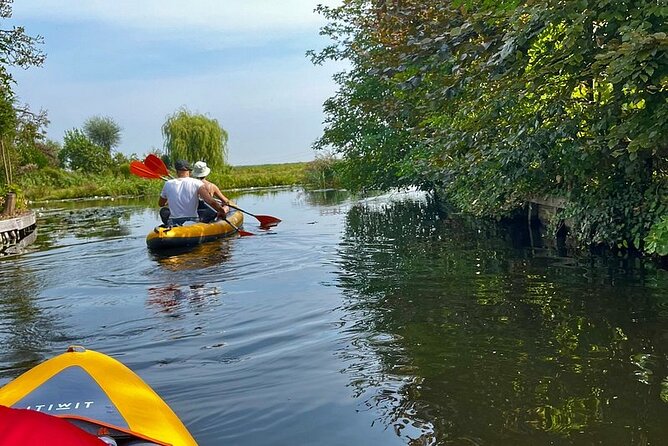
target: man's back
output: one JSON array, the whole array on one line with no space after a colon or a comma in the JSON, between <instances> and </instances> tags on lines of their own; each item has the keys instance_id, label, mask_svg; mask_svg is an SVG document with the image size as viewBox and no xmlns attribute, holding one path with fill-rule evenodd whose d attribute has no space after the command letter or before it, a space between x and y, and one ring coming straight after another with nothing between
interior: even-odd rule
<instances>
[{"instance_id":1,"label":"man's back","mask_svg":"<svg viewBox=\"0 0 668 446\"><path fill-rule=\"evenodd\" d=\"M198 196L198 191L203 183L199 180L189 177L182 177L169 180L165 184L161 193L161 197L167 199L168 204L172 218L194 217L197 218Z\"/></svg>"}]
</instances>

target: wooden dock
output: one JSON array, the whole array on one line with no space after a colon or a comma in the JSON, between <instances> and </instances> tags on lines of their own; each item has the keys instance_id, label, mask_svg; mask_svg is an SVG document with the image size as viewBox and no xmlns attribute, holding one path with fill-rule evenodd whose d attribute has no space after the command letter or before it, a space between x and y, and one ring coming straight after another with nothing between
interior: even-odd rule
<instances>
[{"instance_id":1,"label":"wooden dock","mask_svg":"<svg viewBox=\"0 0 668 446\"><path fill-rule=\"evenodd\" d=\"M0 220L0 252L4 252L9 247L14 245L25 244L26 241L34 240L36 232L36 215L34 211L30 211L26 213L18 216Z\"/></svg>"}]
</instances>

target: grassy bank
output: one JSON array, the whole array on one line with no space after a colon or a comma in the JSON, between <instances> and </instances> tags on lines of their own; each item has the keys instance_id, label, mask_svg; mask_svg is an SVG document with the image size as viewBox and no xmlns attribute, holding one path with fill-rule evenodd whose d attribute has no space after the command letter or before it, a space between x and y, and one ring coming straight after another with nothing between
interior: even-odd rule
<instances>
[{"instance_id":1,"label":"grassy bank","mask_svg":"<svg viewBox=\"0 0 668 446\"><path fill-rule=\"evenodd\" d=\"M208 179L215 183L222 189L232 189L256 187L286 186L293 185L303 185L306 181L306 169L310 163L304 162L300 163L268 164L261 165L243 166L232 167L229 173L220 175L213 172Z\"/></svg>"},{"instance_id":2,"label":"grassy bank","mask_svg":"<svg viewBox=\"0 0 668 446\"><path fill-rule=\"evenodd\" d=\"M80 198L99 196L116 196L158 194L162 185L162 181L139 178L131 174L127 166L121 166L117 172L96 175L79 172L69 172L54 168L47 168L19 175L17 179L20 194L26 199L34 201ZM222 174L212 173L209 178L223 190L244 188L299 185L308 184L307 178L311 163L290 163L232 167L228 173Z\"/></svg>"}]
</instances>

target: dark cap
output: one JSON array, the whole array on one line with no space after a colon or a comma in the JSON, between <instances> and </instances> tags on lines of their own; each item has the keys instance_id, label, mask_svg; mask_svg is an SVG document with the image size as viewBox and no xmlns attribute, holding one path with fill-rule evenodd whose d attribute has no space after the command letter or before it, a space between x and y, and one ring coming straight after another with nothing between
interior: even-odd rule
<instances>
[{"instance_id":1,"label":"dark cap","mask_svg":"<svg viewBox=\"0 0 668 446\"><path fill-rule=\"evenodd\" d=\"M191 171L191 168L188 162L184 160L179 160L175 162L175 169L178 171Z\"/></svg>"}]
</instances>

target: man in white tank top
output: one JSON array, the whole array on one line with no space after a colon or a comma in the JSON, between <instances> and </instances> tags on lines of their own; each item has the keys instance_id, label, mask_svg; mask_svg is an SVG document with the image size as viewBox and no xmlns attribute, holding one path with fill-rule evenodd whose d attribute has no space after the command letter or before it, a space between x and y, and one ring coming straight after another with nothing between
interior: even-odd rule
<instances>
[{"instance_id":1,"label":"man in white tank top","mask_svg":"<svg viewBox=\"0 0 668 446\"><path fill-rule=\"evenodd\" d=\"M213 199L202 181L190 177L191 166L184 160L180 160L175 163L175 167L177 172L177 178L169 180L164 184L159 201L160 207L168 205L169 216L161 208L161 217L164 223L172 226L177 225L182 225L187 221L198 221L198 215L197 210L200 197L213 208L217 211L219 218L224 218L225 211L222 205Z\"/></svg>"}]
</instances>

